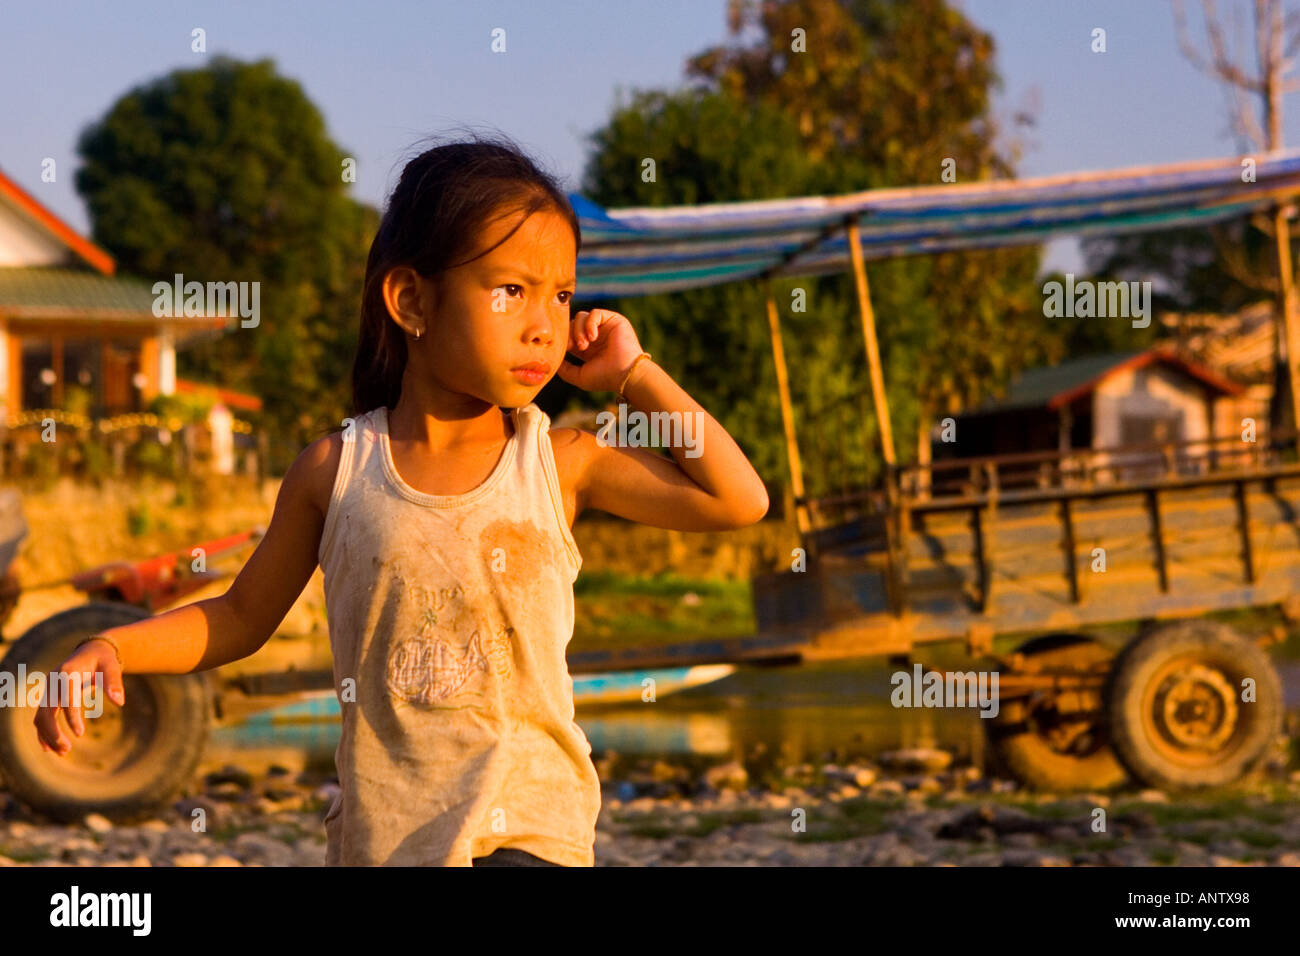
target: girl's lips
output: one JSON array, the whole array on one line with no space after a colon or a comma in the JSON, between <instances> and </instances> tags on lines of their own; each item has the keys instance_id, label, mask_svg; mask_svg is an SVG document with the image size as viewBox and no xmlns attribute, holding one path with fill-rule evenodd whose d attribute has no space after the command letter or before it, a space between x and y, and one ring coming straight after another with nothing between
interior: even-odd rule
<instances>
[{"instance_id":1,"label":"girl's lips","mask_svg":"<svg viewBox=\"0 0 1300 956\"><path fill-rule=\"evenodd\" d=\"M517 368L512 370L512 374L522 381L528 384L541 384L546 380L548 373L542 369L526 368Z\"/></svg>"}]
</instances>

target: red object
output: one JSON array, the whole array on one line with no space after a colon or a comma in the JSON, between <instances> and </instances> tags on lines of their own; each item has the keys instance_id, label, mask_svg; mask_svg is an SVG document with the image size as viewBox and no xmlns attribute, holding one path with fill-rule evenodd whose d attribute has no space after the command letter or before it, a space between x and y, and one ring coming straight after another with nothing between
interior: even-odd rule
<instances>
[{"instance_id":1,"label":"red object","mask_svg":"<svg viewBox=\"0 0 1300 956\"><path fill-rule=\"evenodd\" d=\"M6 175L0 171L0 195L9 199L35 223L47 230L83 260L103 275L113 275L115 271L115 261L106 251L83 237Z\"/></svg>"},{"instance_id":2,"label":"red object","mask_svg":"<svg viewBox=\"0 0 1300 956\"><path fill-rule=\"evenodd\" d=\"M218 400L230 408L253 412L261 411L263 407L263 401L257 396L178 377L175 381L175 390L177 394L198 394L206 392L214 392Z\"/></svg>"},{"instance_id":3,"label":"red object","mask_svg":"<svg viewBox=\"0 0 1300 956\"><path fill-rule=\"evenodd\" d=\"M145 608L151 612L171 604L212 582L227 576L224 572L207 569L200 571L192 570L195 548L202 549L205 567L261 538L265 531L258 529L201 543L189 549L135 562L112 562L78 573L70 578L71 584L91 597L125 602Z\"/></svg>"}]
</instances>

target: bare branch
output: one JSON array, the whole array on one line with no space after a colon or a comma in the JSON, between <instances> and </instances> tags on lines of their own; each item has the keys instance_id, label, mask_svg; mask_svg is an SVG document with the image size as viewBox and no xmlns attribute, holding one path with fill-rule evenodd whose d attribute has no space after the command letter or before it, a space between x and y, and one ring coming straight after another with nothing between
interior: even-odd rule
<instances>
[{"instance_id":1,"label":"bare branch","mask_svg":"<svg viewBox=\"0 0 1300 956\"><path fill-rule=\"evenodd\" d=\"M1231 124L1236 134L1246 140L1248 148L1258 151L1278 148L1281 143L1273 143L1280 118L1282 94L1300 87L1284 83L1285 76L1296 67L1296 59L1284 56L1281 26L1283 22L1281 0L1256 0L1253 4L1255 50L1253 58L1243 47L1243 34L1249 35L1241 23L1242 6L1234 6L1231 25L1221 14L1216 0L1201 0L1206 41L1198 47L1191 37L1184 0L1172 0L1178 44L1184 57L1198 69L1220 82L1230 93ZM1294 26L1293 46L1300 47L1300 10L1285 19ZM1232 29L1231 46L1227 35L1229 25Z\"/></svg>"},{"instance_id":2,"label":"bare branch","mask_svg":"<svg viewBox=\"0 0 1300 956\"><path fill-rule=\"evenodd\" d=\"M1173 0L1173 8L1178 44L1184 57L1197 68L1208 73L1213 71L1210 65L1202 56L1191 40L1187 26L1185 10L1182 0Z\"/></svg>"},{"instance_id":3,"label":"bare branch","mask_svg":"<svg viewBox=\"0 0 1300 956\"><path fill-rule=\"evenodd\" d=\"M1264 84L1260 78L1248 76L1239 65L1232 60L1228 54L1224 39L1222 23L1219 18L1214 0L1203 0L1206 23L1206 31L1212 55L1212 71L1219 79L1245 90L1260 93L1264 93Z\"/></svg>"},{"instance_id":4,"label":"bare branch","mask_svg":"<svg viewBox=\"0 0 1300 956\"><path fill-rule=\"evenodd\" d=\"M1270 31L1271 11L1271 0L1255 0L1255 37L1257 62L1260 68L1260 77L1271 77L1273 65L1271 55L1272 48ZM1236 12L1240 12L1239 6Z\"/></svg>"},{"instance_id":5,"label":"bare branch","mask_svg":"<svg viewBox=\"0 0 1300 956\"><path fill-rule=\"evenodd\" d=\"M1267 137L1258 120L1255 109L1244 91L1232 85L1228 89L1233 99L1234 104L1230 112L1232 124L1239 134L1253 144L1254 151L1267 151Z\"/></svg>"}]
</instances>

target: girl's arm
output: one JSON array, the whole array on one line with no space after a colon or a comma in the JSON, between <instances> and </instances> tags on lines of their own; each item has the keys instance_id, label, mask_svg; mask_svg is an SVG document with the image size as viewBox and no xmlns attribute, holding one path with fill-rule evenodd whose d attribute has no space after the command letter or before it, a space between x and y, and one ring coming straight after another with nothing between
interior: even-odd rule
<instances>
[{"instance_id":1,"label":"girl's arm","mask_svg":"<svg viewBox=\"0 0 1300 956\"><path fill-rule=\"evenodd\" d=\"M730 530L755 523L766 514L769 504L765 487L746 457L722 426L650 359L639 361L622 389L630 409L646 414L648 428L656 412L674 413L682 424L681 441L672 441L675 429L660 438L674 457L672 462L646 448L617 446L590 432L575 429L579 475L576 485L576 511L592 507L647 525L683 531ZM565 362L563 377L581 387L617 390L640 347L626 317L608 310L592 310L573 317L569 349L587 357L581 368ZM601 432L609 440L618 435L616 426Z\"/></svg>"},{"instance_id":2,"label":"girl's arm","mask_svg":"<svg viewBox=\"0 0 1300 956\"><path fill-rule=\"evenodd\" d=\"M86 684L102 672L105 691L115 703L124 704L122 673L180 674L211 669L253 654L264 645L302 591L315 569L324 519L319 506L321 486L331 487L341 448L337 433L315 442L301 453L282 481L270 526L261 541L226 593L174 609L138 622L100 632L104 638L80 646L58 668ZM61 709L77 737L84 733L84 720L79 707L58 707L53 701L38 708L35 723L42 746L65 754L71 747L56 718Z\"/></svg>"}]
</instances>

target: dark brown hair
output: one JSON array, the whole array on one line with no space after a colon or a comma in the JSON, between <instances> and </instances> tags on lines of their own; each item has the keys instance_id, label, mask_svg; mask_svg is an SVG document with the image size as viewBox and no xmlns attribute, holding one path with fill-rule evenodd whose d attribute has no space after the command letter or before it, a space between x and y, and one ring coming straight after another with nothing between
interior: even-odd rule
<instances>
[{"instance_id":1,"label":"dark brown hair","mask_svg":"<svg viewBox=\"0 0 1300 956\"><path fill-rule=\"evenodd\" d=\"M487 223L506 214L522 213L515 229L532 213L548 207L564 216L572 227L578 249L582 248L579 221L557 179L540 168L504 135L475 136L472 140L432 147L407 163L390 198L369 252L363 288L359 339L352 372L353 415L359 415L381 406L393 408L397 403L408 356L405 332L392 320L382 296L383 279L393 267L410 266L425 278L436 279L448 269L463 265L491 252L497 244L471 255Z\"/></svg>"}]
</instances>

